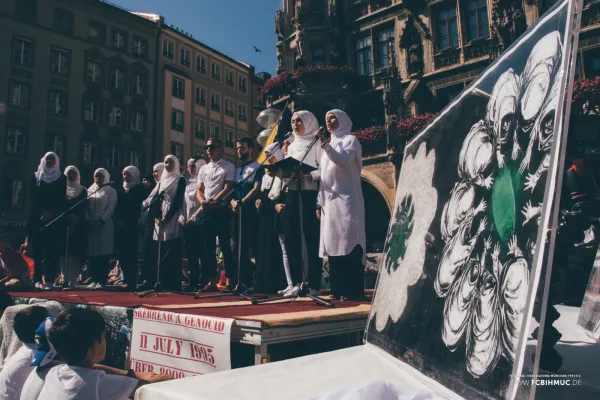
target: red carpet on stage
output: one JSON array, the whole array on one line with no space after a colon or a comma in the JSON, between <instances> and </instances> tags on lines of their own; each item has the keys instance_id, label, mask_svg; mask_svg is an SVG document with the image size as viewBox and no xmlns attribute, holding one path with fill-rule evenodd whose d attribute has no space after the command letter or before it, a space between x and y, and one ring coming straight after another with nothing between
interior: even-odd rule
<instances>
[{"instance_id":1,"label":"red carpet on stage","mask_svg":"<svg viewBox=\"0 0 600 400\"><path fill-rule=\"evenodd\" d=\"M131 308L141 307L148 308L158 308L171 312L227 318L242 317L256 315L279 314L313 311L326 310L326 307L316 305L314 301L289 301L282 303L269 303L257 305L250 305L245 301L241 300L239 305L224 305L223 303L237 302L238 297L234 296L206 299L195 299L191 296L167 293L162 293L158 296L151 295L144 298L139 297L133 293L123 292L91 291L49 291L45 292L10 292L12 297L38 298L57 301L63 303L70 303ZM370 304L370 300L363 301L333 301L336 309L355 307L364 304ZM200 308L188 308L192 305L198 305ZM214 303L214 308L208 305ZM170 306L168 309L162 306ZM181 306L181 308L173 307L174 306Z\"/></svg>"}]
</instances>

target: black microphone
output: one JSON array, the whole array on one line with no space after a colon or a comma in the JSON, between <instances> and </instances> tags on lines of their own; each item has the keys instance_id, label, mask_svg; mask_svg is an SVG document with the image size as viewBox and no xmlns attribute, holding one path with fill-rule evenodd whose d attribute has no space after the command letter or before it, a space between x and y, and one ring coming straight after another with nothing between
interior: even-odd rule
<instances>
[{"instance_id":1,"label":"black microphone","mask_svg":"<svg viewBox=\"0 0 600 400\"><path fill-rule=\"evenodd\" d=\"M330 139L331 135L329 131L328 131L322 126L320 126L318 132L326 138L326 139Z\"/></svg>"},{"instance_id":2,"label":"black microphone","mask_svg":"<svg viewBox=\"0 0 600 400\"><path fill-rule=\"evenodd\" d=\"M292 136L293 134L292 132L288 132L282 137L277 138L277 142L279 142L281 144Z\"/></svg>"}]
</instances>

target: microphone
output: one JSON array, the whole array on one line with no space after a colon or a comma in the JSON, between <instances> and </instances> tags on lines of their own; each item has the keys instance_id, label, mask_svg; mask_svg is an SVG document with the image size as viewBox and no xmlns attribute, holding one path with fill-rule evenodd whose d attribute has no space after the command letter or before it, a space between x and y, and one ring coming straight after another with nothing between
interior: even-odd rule
<instances>
[{"instance_id":1,"label":"microphone","mask_svg":"<svg viewBox=\"0 0 600 400\"><path fill-rule=\"evenodd\" d=\"M279 137L277 138L277 142L279 142L281 144L292 136L294 134L291 132L289 132L285 134L283 137Z\"/></svg>"},{"instance_id":2,"label":"microphone","mask_svg":"<svg viewBox=\"0 0 600 400\"><path fill-rule=\"evenodd\" d=\"M327 139L329 139L331 136L330 132L329 132L322 126L320 126L318 132L322 135Z\"/></svg>"}]
</instances>

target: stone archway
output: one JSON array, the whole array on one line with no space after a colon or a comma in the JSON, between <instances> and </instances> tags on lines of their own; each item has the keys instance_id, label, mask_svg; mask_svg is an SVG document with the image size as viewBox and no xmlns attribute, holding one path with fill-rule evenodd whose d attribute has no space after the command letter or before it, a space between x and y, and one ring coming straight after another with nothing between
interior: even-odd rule
<instances>
[{"instance_id":1,"label":"stone archway","mask_svg":"<svg viewBox=\"0 0 600 400\"><path fill-rule=\"evenodd\" d=\"M365 224L367 252L372 253L379 253L383 251L390 219L390 213L391 207L387 198L383 194L378 187L363 177L361 180L361 185L365 202Z\"/></svg>"}]
</instances>

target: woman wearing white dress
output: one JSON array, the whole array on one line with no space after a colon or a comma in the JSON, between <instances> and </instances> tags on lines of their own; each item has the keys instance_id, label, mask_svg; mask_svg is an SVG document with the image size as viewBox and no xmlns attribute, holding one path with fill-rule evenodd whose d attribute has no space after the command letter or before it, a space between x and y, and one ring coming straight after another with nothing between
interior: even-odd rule
<instances>
[{"instance_id":1,"label":"woman wearing white dress","mask_svg":"<svg viewBox=\"0 0 600 400\"><path fill-rule=\"evenodd\" d=\"M113 217L118 201L117 192L109 185L110 179L110 175L107 170L103 168L99 168L94 173L94 183L88 190L88 219L89 223L88 240L89 270L91 277L91 282L87 287L91 289L101 289L106 281L108 273L110 269L110 258L114 253L114 239L115 234L114 230Z\"/></svg>"},{"instance_id":2,"label":"woman wearing white dress","mask_svg":"<svg viewBox=\"0 0 600 400\"><path fill-rule=\"evenodd\" d=\"M282 291L282 295L295 295L300 291L300 286L303 282L303 269L305 270L309 290L311 295L318 295L321 283L322 267L322 260L318 255L319 241L319 222L316 216L319 170L322 150L318 143L308 150L318 129L318 122L315 116L309 111L298 111L292 115L293 142L287 147L287 156L300 160L306 155L303 162L317 169L311 173L300 177L300 188L296 179L288 182L288 191L286 195L285 205L277 205L276 210L283 218L285 242L292 279L295 286L286 288ZM302 231L301 229L300 210L302 210ZM302 260L306 263L303 267Z\"/></svg>"},{"instance_id":3,"label":"woman wearing white dress","mask_svg":"<svg viewBox=\"0 0 600 400\"><path fill-rule=\"evenodd\" d=\"M320 184L318 203L321 208L321 223L320 256L329 258L331 290L334 298L342 298L356 299L363 296L364 288L364 265L366 257L365 210L361 184L362 150L360 142L351 132L352 122L347 114L342 110L330 110L326 115L327 130L333 135L329 138L319 133L315 136L320 137L323 150L321 161Z\"/></svg>"}]
</instances>

